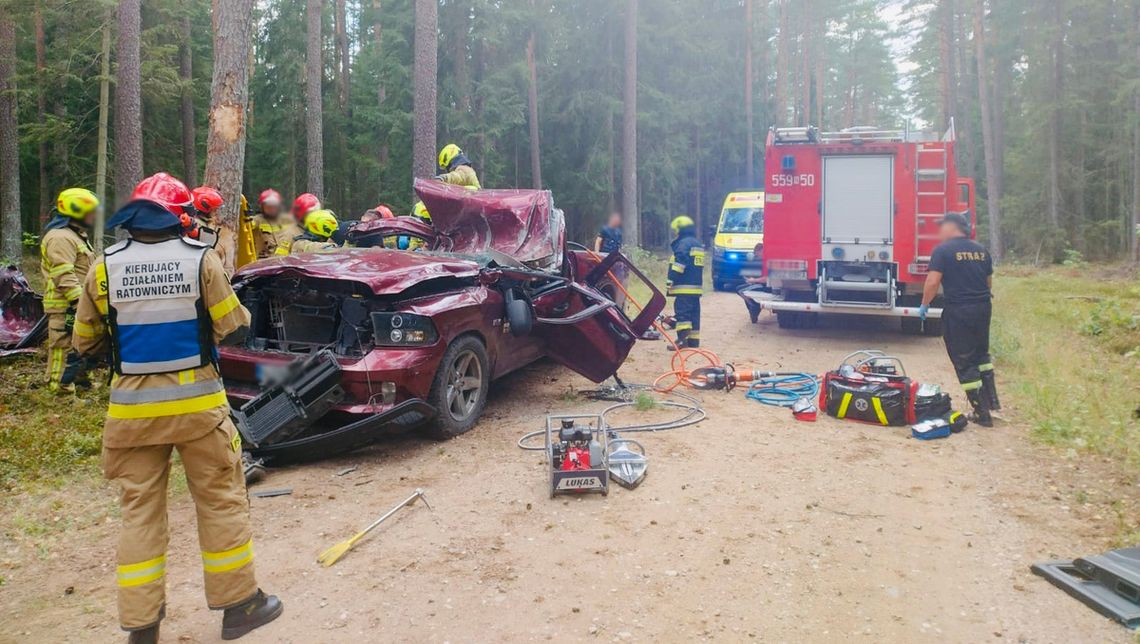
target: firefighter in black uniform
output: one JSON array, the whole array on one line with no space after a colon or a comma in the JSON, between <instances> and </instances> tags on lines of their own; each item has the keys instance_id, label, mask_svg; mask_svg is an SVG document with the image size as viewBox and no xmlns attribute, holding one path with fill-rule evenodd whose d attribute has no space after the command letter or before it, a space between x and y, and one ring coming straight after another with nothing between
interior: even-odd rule
<instances>
[{"instance_id":1,"label":"firefighter in black uniform","mask_svg":"<svg viewBox=\"0 0 1140 644\"><path fill-rule=\"evenodd\" d=\"M675 297L674 312L678 348L699 348L700 336L701 299L703 283L703 271L705 263L705 249L697 237L695 223L690 217L682 215L673 219L671 227L676 237L671 244L673 255L669 268L666 295Z\"/></svg>"},{"instance_id":2,"label":"firefighter in black uniform","mask_svg":"<svg viewBox=\"0 0 1140 644\"><path fill-rule=\"evenodd\" d=\"M993 427L991 411L1000 409L989 346L990 326L992 309L991 294L993 267L991 255L985 248L968 237L970 224L963 215L952 213L941 219L940 236L943 242L933 250L919 315L924 320L931 303L942 287L944 300L942 322L945 345L959 380L974 411L973 421L985 427Z\"/></svg>"}]
</instances>

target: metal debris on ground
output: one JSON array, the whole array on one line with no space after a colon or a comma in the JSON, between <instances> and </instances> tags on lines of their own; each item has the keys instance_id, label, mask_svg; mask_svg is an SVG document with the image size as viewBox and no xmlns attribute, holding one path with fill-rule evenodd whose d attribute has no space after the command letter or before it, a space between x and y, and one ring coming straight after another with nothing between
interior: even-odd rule
<instances>
[{"instance_id":1,"label":"metal debris on ground","mask_svg":"<svg viewBox=\"0 0 1140 644\"><path fill-rule=\"evenodd\" d=\"M357 533L348 539L329 548L318 556L317 562L326 567L333 565L349 551L353 548L370 532L387 519L398 512L403 507L412 505L419 498L430 511L432 509L425 496L423 488L417 488L409 497L383 515L363 530Z\"/></svg>"},{"instance_id":2,"label":"metal debris on ground","mask_svg":"<svg viewBox=\"0 0 1140 644\"><path fill-rule=\"evenodd\" d=\"M358 469L357 466L352 466L341 470L336 473L336 476L341 477L353 472L354 472Z\"/></svg>"},{"instance_id":3,"label":"metal debris on ground","mask_svg":"<svg viewBox=\"0 0 1140 644\"><path fill-rule=\"evenodd\" d=\"M1140 546L1110 551L1101 555L1094 555L1073 560L1060 560L1034 564L1030 570L1099 613L1130 628L1140 628Z\"/></svg>"},{"instance_id":4,"label":"metal debris on ground","mask_svg":"<svg viewBox=\"0 0 1140 644\"><path fill-rule=\"evenodd\" d=\"M293 488L276 488L274 489L260 490L249 493L251 496L259 498L266 498L289 495L293 493Z\"/></svg>"}]
</instances>

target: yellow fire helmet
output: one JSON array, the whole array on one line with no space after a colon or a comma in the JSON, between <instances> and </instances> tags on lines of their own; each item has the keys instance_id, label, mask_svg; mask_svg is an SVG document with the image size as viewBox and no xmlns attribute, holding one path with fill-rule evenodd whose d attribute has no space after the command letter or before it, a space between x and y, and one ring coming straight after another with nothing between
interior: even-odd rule
<instances>
[{"instance_id":1,"label":"yellow fire helmet","mask_svg":"<svg viewBox=\"0 0 1140 644\"><path fill-rule=\"evenodd\" d=\"M335 214L330 210L325 209L312 212L306 216L304 224L307 231L316 236L324 238L329 238L338 230L339 224Z\"/></svg>"},{"instance_id":2,"label":"yellow fire helmet","mask_svg":"<svg viewBox=\"0 0 1140 644\"><path fill-rule=\"evenodd\" d=\"M670 225L674 234L678 234L682 228L691 227L695 225L695 223L693 219L686 215L680 215L673 219Z\"/></svg>"},{"instance_id":3,"label":"yellow fire helmet","mask_svg":"<svg viewBox=\"0 0 1140 644\"><path fill-rule=\"evenodd\" d=\"M414 216L419 218L427 222L431 223L431 216L426 207L421 200L415 203L413 211Z\"/></svg>"},{"instance_id":4,"label":"yellow fire helmet","mask_svg":"<svg viewBox=\"0 0 1140 644\"><path fill-rule=\"evenodd\" d=\"M462 150L455 144L448 144L441 149L438 157L439 167L445 171L450 170L450 165L455 158L462 154Z\"/></svg>"},{"instance_id":5,"label":"yellow fire helmet","mask_svg":"<svg viewBox=\"0 0 1140 644\"><path fill-rule=\"evenodd\" d=\"M75 219L82 219L99 207L100 202L96 195L89 190L79 187L62 190L57 199L57 211L63 215Z\"/></svg>"}]
</instances>

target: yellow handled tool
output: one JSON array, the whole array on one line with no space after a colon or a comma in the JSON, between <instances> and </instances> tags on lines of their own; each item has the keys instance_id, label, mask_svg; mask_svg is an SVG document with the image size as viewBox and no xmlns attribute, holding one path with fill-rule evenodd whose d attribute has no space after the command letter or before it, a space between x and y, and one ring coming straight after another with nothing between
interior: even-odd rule
<instances>
[{"instance_id":1,"label":"yellow handled tool","mask_svg":"<svg viewBox=\"0 0 1140 644\"><path fill-rule=\"evenodd\" d=\"M412 495L386 513L363 530L346 540L331 547L325 551L317 558L317 562L326 567L333 565L371 531L403 507L413 505L416 499L421 499L430 511L432 509L421 488L417 488Z\"/></svg>"}]
</instances>

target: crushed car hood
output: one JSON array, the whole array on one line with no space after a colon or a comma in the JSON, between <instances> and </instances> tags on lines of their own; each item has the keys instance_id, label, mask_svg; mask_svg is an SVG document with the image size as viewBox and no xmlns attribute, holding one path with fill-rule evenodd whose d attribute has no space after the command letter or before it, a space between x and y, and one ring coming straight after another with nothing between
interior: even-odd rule
<instances>
[{"instance_id":1,"label":"crushed car hood","mask_svg":"<svg viewBox=\"0 0 1140 644\"><path fill-rule=\"evenodd\" d=\"M554 207L551 192L544 190L472 190L431 180L416 179L414 189L431 215L432 224L439 236L436 249L462 254L477 255L493 251L509 256L533 268L554 271L561 270L565 235L565 224L562 212Z\"/></svg>"},{"instance_id":2,"label":"crushed car hood","mask_svg":"<svg viewBox=\"0 0 1140 644\"><path fill-rule=\"evenodd\" d=\"M11 351L21 351L33 346L46 328L42 301L42 297L33 291L22 272L15 266L0 267L0 350Z\"/></svg>"},{"instance_id":3,"label":"crushed car hood","mask_svg":"<svg viewBox=\"0 0 1140 644\"><path fill-rule=\"evenodd\" d=\"M477 276L481 267L477 262L463 258L378 248L346 249L329 253L302 254L259 261L242 268L235 276L235 282L270 276L297 276L364 283L375 295L391 295L398 294L419 283L438 278L464 278Z\"/></svg>"}]
</instances>

